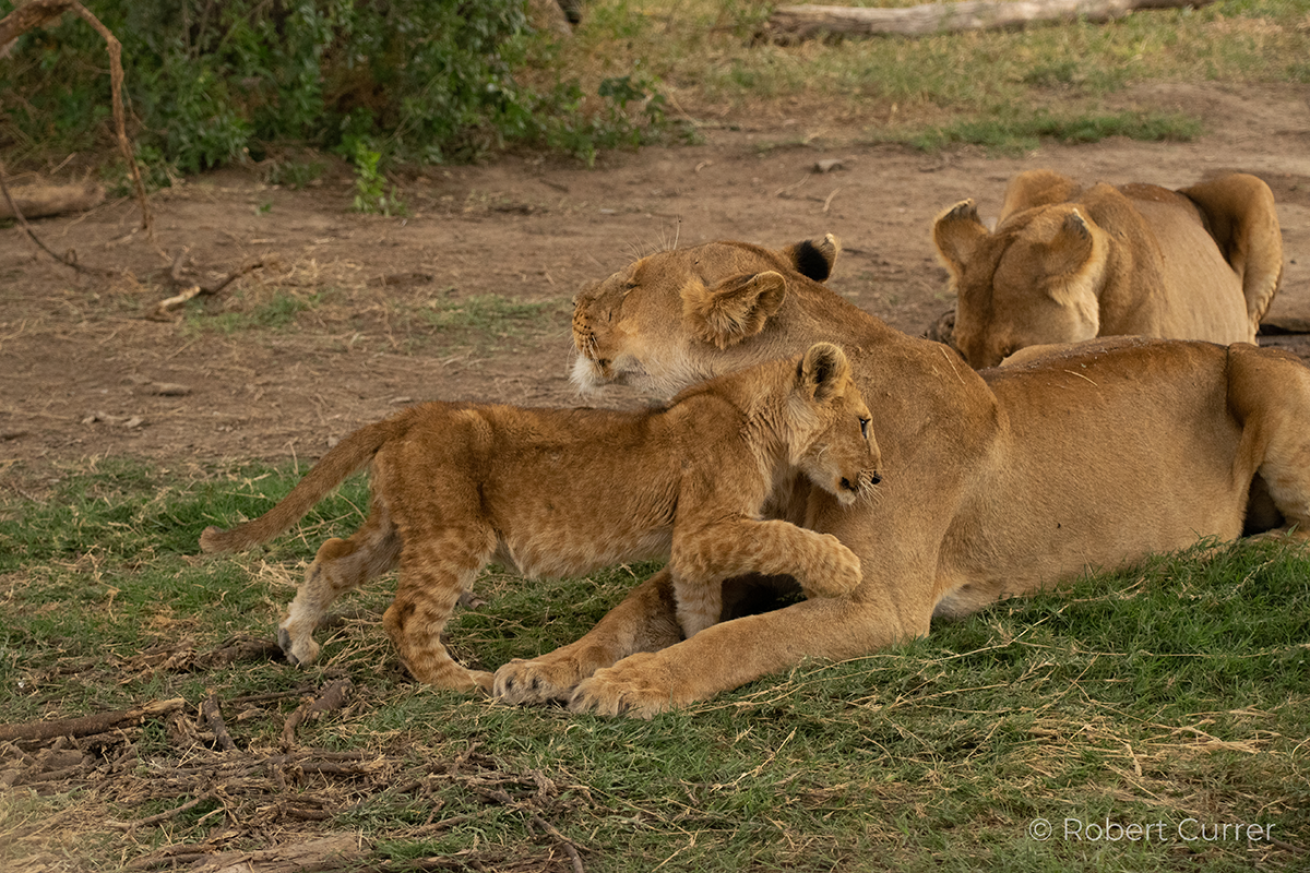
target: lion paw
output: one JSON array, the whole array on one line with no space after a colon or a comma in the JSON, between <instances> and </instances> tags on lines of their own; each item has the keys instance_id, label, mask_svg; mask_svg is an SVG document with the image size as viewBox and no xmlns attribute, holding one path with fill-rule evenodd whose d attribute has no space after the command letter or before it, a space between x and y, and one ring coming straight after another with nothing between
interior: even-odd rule
<instances>
[{"instance_id":1,"label":"lion paw","mask_svg":"<svg viewBox=\"0 0 1310 873\"><path fill-rule=\"evenodd\" d=\"M574 691L569 701L569 709L578 713L589 712L606 716L622 715L646 719L673 708L674 702L671 688L648 670L647 665L655 656L649 652L629 656L615 666L599 670L591 677L582 681Z\"/></svg>"},{"instance_id":2,"label":"lion paw","mask_svg":"<svg viewBox=\"0 0 1310 873\"><path fill-rule=\"evenodd\" d=\"M806 573L803 587L807 596L828 597L837 597L847 595L858 586L862 579L861 563L859 558L833 535L825 533L825 549L821 561Z\"/></svg>"},{"instance_id":3,"label":"lion paw","mask_svg":"<svg viewBox=\"0 0 1310 873\"><path fill-rule=\"evenodd\" d=\"M277 639L278 643L289 663L294 666L303 667L310 665L317 659L321 647L311 637L305 636L293 638L291 632L283 626L278 628Z\"/></svg>"},{"instance_id":4,"label":"lion paw","mask_svg":"<svg viewBox=\"0 0 1310 873\"><path fill-rule=\"evenodd\" d=\"M566 700L578 682L578 672L572 662L551 663L541 659L515 659L503 665L496 671L492 693L496 699L511 705L538 704L558 700Z\"/></svg>"}]
</instances>

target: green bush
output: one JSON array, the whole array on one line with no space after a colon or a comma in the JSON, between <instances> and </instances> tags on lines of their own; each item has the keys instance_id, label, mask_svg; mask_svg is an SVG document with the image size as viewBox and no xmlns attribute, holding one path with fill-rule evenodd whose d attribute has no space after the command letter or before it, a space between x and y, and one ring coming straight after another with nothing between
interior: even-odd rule
<instances>
[{"instance_id":1,"label":"green bush","mask_svg":"<svg viewBox=\"0 0 1310 873\"><path fill-rule=\"evenodd\" d=\"M589 159L597 146L642 137L636 126L658 119L648 113L633 122L612 106L631 100L640 85L601 98L612 108L596 122L584 118L576 84L564 82L535 91L517 83L513 72L528 63L535 45L522 0L226 0L103 0L92 9L122 42L128 105L140 127L133 132L142 155L156 155L182 172L194 172L248 156L259 160L273 144L294 142L337 151L352 161L364 149L382 152L386 158L434 162L467 159L510 142L558 143ZM108 144L109 77L103 43L90 27L72 15L61 24L23 36L11 61L0 67L0 101L8 114L0 128L0 146L84 149ZM581 133L570 140L557 134L560 129ZM0 16L13 6L0 0Z\"/></svg>"}]
</instances>

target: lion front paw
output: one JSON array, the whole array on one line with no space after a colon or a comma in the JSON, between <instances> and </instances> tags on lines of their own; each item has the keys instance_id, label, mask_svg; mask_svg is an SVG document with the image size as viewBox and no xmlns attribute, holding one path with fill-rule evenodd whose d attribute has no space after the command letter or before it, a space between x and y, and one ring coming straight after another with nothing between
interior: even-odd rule
<instances>
[{"instance_id":1,"label":"lion front paw","mask_svg":"<svg viewBox=\"0 0 1310 873\"><path fill-rule=\"evenodd\" d=\"M569 709L579 713L588 712L608 716L623 715L646 719L674 708L674 695L668 682L651 673L650 663L656 656L650 653L641 653L628 657L613 667L599 670L591 677L582 681L574 691L569 701Z\"/></svg>"},{"instance_id":2,"label":"lion front paw","mask_svg":"<svg viewBox=\"0 0 1310 873\"><path fill-rule=\"evenodd\" d=\"M492 694L497 700L513 705L538 704L556 700L566 700L578 682L578 670L572 662L548 662L543 659L515 659L500 667L495 674Z\"/></svg>"},{"instance_id":3,"label":"lion front paw","mask_svg":"<svg viewBox=\"0 0 1310 873\"><path fill-rule=\"evenodd\" d=\"M805 574L803 587L807 596L828 597L837 597L847 595L858 586L863 578L860 559L834 536L830 534L824 534L825 548L821 560Z\"/></svg>"}]
</instances>

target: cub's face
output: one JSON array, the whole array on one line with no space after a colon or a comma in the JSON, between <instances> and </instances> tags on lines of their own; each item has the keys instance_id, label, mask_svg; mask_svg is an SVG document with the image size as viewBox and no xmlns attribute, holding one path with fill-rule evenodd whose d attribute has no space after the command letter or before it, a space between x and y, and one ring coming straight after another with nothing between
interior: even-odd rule
<instances>
[{"instance_id":1,"label":"cub's face","mask_svg":"<svg viewBox=\"0 0 1310 873\"><path fill-rule=\"evenodd\" d=\"M872 426L870 412L853 380L847 376L836 394L819 407L815 429L810 442L803 448L796 466L813 482L847 505L871 493L873 487L881 481L881 455Z\"/></svg>"}]
</instances>

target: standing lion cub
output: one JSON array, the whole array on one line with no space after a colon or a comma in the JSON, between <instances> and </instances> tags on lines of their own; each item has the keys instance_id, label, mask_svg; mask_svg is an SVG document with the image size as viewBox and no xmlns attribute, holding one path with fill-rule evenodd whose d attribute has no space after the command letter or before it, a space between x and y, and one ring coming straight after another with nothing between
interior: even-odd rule
<instances>
[{"instance_id":1,"label":"standing lion cub","mask_svg":"<svg viewBox=\"0 0 1310 873\"><path fill-rule=\"evenodd\" d=\"M801 356L767 363L688 388L665 407L633 413L588 409L534 409L462 403L426 403L357 430L331 449L294 489L267 514L230 530L208 527L199 541L206 552L247 548L281 533L349 475L371 462L371 512L354 536L323 542L279 630L279 643L291 662L308 665L320 651L311 634L334 599L400 563L397 595L384 616L384 625L412 675L436 687L490 690L493 674L457 665L438 638L457 600L494 556L532 577L578 575L624 561L670 556L678 618L686 637L719 621L722 604L720 580L749 573L794 576L808 594L838 596L858 586L860 561L836 539L777 520L759 520L773 493L798 471L848 505L880 481L878 448L870 429L870 416L840 347L819 341Z\"/></svg>"}]
</instances>

